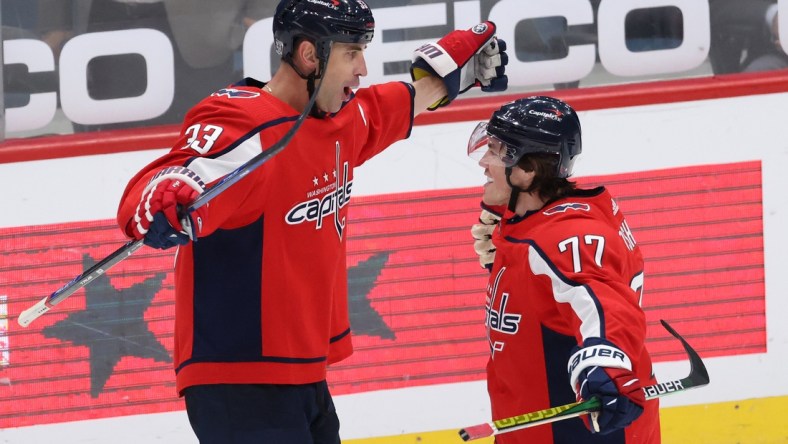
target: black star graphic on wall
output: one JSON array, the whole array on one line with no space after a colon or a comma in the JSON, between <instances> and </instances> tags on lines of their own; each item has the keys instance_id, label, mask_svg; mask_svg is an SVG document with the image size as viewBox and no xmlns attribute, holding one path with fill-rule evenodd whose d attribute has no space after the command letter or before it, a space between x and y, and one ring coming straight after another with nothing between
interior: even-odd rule
<instances>
[{"instance_id":1,"label":"black star graphic on wall","mask_svg":"<svg viewBox=\"0 0 788 444\"><path fill-rule=\"evenodd\" d=\"M65 319L43 330L44 336L70 342L75 345L88 347L91 383L91 397L98 397L112 374L115 366L123 357L128 356L150 359L160 362L171 362L171 358L167 350L158 341L144 319L144 313L151 303L154 296L161 288L166 273L158 273L153 276L124 290L115 289L106 275L102 275L85 288L86 300L86 309L71 314ZM88 254L83 257L83 269L91 267L95 262Z\"/></svg>"},{"instance_id":2,"label":"black star graphic on wall","mask_svg":"<svg viewBox=\"0 0 788 444\"><path fill-rule=\"evenodd\" d=\"M379 314L371 305L369 298L369 294L374 287L377 279L389 258L389 252L383 252L375 255L348 270L348 288L349 306L351 326L354 334L359 335L377 336L383 339L395 339L395 334L386 324Z\"/></svg>"}]
</instances>

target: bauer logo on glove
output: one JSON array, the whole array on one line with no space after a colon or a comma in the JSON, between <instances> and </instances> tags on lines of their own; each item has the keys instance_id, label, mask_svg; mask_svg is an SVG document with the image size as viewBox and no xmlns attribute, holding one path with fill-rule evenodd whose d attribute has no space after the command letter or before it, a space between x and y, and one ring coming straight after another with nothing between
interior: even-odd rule
<instances>
[{"instance_id":1,"label":"bauer logo on glove","mask_svg":"<svg viewBox=\"0 0 788 444\"><path fill-rule=\"evenodd\" d=\"M508 62L505 42L495 37L496 25L489 21L476 25L468 30L455 30L436 42L423 45L414 52L411 68L411 76L414 81L429 75L442 78L448 94L430 106L429 111L449 104L460 94L475 86L480 86L483 92L505 91L508 85L508 79L505 74L505 67Z\"/></svg>"},{"instance_id":2,"label":"bauer logo on glove","mask_svg":"<svg viewBox=\"0 0 788 444\"><path fill-rule=\"evenodd\" d=\"M567 368L570 375L570 384L575 392L578 401L598 398L602 409L592 412L585 421L587 426L592 433L608 434L629 425L642 414L646 400L640 381L633 370L632 363L627 355L615 345L600 338L592 337L585 340L582 347L577 346L569 360Z\"/></svg>"}]
</instances>

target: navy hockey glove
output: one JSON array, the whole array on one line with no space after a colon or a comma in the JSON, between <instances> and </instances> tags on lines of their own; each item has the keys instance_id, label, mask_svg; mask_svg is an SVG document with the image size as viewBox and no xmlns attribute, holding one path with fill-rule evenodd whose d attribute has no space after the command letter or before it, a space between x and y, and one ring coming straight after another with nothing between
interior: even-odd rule
<instances>
[{"instance_id":1,"label":"navy hockey glove","mask_svg":"<svg viewBox=\"0 0 788 444\"><path fill-rule=\"evenodd\" d=\"M186 214L186 209L199 195L204 189L204 183L195 173L184 167L171 167L163 170L157 174L145 188L133 219L129 223L127 231L136 239L143 239L144 244L159 249L166 249L178 245L186 244L191 240L195 240L201 229L207 206L203 206L191 214Z\"/></svg>"},{"instance_id":2,"label":"navy hockey glove","mask_svg":"<svg viewBox=\"0 0 788 444\"><path fill-rule=\"evenodd\" d=\"M482 91L488 92L505 91L508 85L508 79L505 74L505 67L508 62L505 42L495 37L496 26L493 22L487 21L474 26L468 30L454 30L436 42L426 44L415 50L411 67L411 76L414 81L429 75L442 78L446 87L447 95L429 107L431 111L449 104L460 94L475 86L481 86Z\"/></svg>"},{"instance_id":3,"label":"navy hockey glove","mask_svg":"<svg viewBox=\"0 0 788 444\"><path fill-rule=\"evenodd\" d=\"M574 390L578 400L589 400L595 396L601 401L601 411L589 413L591 425L586 417L584 420L592 433L606 434L628 426L642 414L645 403L645 395L641 387L641 383L633 372L631 362L625 353L612 344L599 338L590 338L585 340L582 348L577 347L569 361L568 370L570 374L570 383Z\"/></svg>"},{"instance_id":4,"label":"navy hockey glove","mask_svg":"<svg viewBox=\"0 0 788 444\"><path fill-rule=\"evenodd\" d=\"M479 258L480 266L491 272L496 249L491 240L493 232L500 220L499 216L485 209L483 209L479 218L479 223L472 225L471 230L472 237L475 239L474 244L474 249Z\"/></svg>"}]
</instances>

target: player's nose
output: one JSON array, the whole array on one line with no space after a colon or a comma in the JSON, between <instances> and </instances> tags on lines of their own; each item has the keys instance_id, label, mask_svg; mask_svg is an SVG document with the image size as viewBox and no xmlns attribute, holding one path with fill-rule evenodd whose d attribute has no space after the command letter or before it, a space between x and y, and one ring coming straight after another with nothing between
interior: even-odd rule
<instances>
[{"instance_id":1,"label":"player's nose","mask_svg":"<svg viewBox=\"0 0 788 444\"><path fill-rule=\"evenodd\" d=\"M368 72L367 69L366 60L363 53L361 53L359 58L358 56L358 63L356 67L356 71L355 75L360 76L362 77L367 76Z\"/></svg>"},{"instance_id":2,"label":"player's nose","mask_svg":"<svg viewBox=\"0 0 788 444\"><path fill-rule=\"evenodd\" d=\"M491 165L491 160L495 158L494 154L488 149L487 149L478 162L479 166L480 166L485 169Z\"/></svg>"}]
</instances>

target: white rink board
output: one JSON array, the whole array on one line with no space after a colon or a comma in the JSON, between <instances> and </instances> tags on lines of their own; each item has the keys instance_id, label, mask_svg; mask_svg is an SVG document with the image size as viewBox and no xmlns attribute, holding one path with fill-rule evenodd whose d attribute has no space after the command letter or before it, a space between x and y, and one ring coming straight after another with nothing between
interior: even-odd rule
<instances>
[{"instance_id":1,"label":"white rink board","mask_svg":"<svg viewBox=\"0 0 788 444\"><path fill-rule=\"evenodd\" d=\"M784 137L785 118L788 114L788 93L581 112L584 153L576 164L576 176L613 174L684 166L761 160L763 172L763 209L766 286L767 353L706 359L712 381L710 387L663 399L662 406L701 404L788 394L788 381L784 376L788 363L788 327L782 317L788 310L788 282L780 275L788 264L788 196L788 138ZM127 180L142 166L165 151L150 151L0 165L0 193L4 210L0 212L0 228L114 218L118 200ZM372 392L337 397L344 439L392 435L466 426L489 420L489 410L483 381L467 383ZM475 186L483 182L480 168L465 156L465 144L475 122L456 123L414 127L412 139L403 141L356 170L354 189L356 196ZM0 430L0 443L133 443L144 442L195 443L184 412L167 413ZM656 363L656 373L661 380L684 376L689 369L686 362Z\"/></svg>"}]
</instances>

